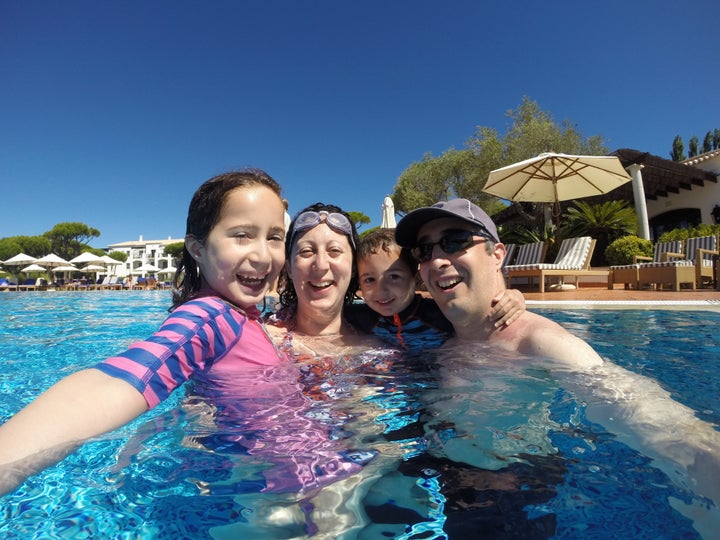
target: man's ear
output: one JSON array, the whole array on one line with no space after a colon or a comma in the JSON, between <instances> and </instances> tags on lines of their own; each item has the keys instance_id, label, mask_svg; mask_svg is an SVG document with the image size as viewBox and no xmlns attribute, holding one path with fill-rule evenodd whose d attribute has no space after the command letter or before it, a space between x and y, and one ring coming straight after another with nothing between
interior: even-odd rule
<instances>
[{"instance_id":1,"label":"man's ear","mask_svg":"<svg viewBox=\"0 0 720 540\"><path fill-rule=\"evenodd\" d=\"M202 257L202 251L203 245L192 235L187 235L185 238L185 246L192 257L198 262Z\"/></svg>"},{"instance_id":2,"label":"man's ear","mask_svg":"<svg viewBox=\"0 0 720 540\"><path fill-rule=\"evenodd\" d=\"M498 268L500 268L505 257L507 252L506 248L504 244L500 242L496 242L494 246L494 255L498 262Z\"/></svg>"}]
</instances>

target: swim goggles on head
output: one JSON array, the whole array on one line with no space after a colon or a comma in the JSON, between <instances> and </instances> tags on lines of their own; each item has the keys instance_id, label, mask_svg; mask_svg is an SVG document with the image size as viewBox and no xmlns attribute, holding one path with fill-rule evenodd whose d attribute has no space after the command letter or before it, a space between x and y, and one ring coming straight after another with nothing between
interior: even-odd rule
<instances>
[{"instance_id":1,"label":"swim goggles on head","mask_svg":"<svg viewBox=\"0 0 720 540\"><path fill-rule=\"evenodd\" d=\"M306 211L297 216L295 220L294 227L290 242L291 246L298 234L313 228L324 221L333 230L347 236L352 247L356 249L353 233L352 225L347 217L341 213L322 211Z\"/></svg>"},{"instance_id":2,"label":"swim goggles on head","mask_svg":"<svg viewBox=\"0 0 720 540\"><path fill-rule=\"evenodd\" d=\"M453 254L467 249L476 243L474 237L480 237L484 240L492 240L490 233L485 231L453 230L446 232L437 242L427 243L422 243L411 249L412 255L420 262L429 262L432 258L434 248L437 244L447 254Z\"/></svg>"}]
</instances>

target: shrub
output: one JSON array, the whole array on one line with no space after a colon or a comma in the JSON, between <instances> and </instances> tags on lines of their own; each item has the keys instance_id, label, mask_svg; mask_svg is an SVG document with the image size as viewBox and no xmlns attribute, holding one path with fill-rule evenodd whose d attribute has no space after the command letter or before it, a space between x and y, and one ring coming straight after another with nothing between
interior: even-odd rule
<instances>
[{"instance_id":1,"label":"shrub","mask_svg":"<svg viewBox=\"0 0 720 540\"><path fill-rule=\"evenodd\" d=\"M720 234L720 224L700 224L691 228L679 228L668 231L662 234L658 240L659 242L663 242L679 240L685 240L688 238L692 238Z\"/></svg>"},{"instance_id":2,"label":"shrub","mask_svg":"<svg viewBox=\"0 0 720 540\"><path fill-rule=\"evenodd\" d=\"M605 252L605 257L609 265L619 265L632 264L635 255L640 255L653 257L653 245L651 241L640 238L636 236L631 235L622 237L612 242L607 248Z\"/></svg>"}]
</instances>

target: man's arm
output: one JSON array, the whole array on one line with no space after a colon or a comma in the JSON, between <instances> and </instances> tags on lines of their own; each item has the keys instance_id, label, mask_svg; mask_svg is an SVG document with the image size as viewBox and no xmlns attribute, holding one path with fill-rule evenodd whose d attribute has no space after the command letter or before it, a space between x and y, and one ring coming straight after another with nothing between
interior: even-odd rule
<instances>
[{"instance_id":1,"label":"man's arm","mask_svg":"<svg viewBox=\"0 0 720 540\"><path fill-rule=\"evenodd\" d=\"M699 419L692 409L676 401L654 380L621 367L609 361L603 361L590 345L551 321L538 321L528 334L521 347L523 353L540 355L558 362L556 374L562 379L565 372L570 384L581 382L573 389L588 403L587 416L608 428L627 444L659 460L659 464L671 477L678 474L678 464L694 484L694 490L720 504L720 433L710 424Z\"/></svg>"}]
</instances>

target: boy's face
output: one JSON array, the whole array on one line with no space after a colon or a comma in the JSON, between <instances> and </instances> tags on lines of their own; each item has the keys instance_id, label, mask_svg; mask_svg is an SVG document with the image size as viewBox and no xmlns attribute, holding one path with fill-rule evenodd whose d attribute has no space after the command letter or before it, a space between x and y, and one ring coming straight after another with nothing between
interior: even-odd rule
<instances>
[{"instance_id":1,"label":"boy's face","mask_svg":"<svg viewBox=\"0 0 720 540\"><path fill-rule=\"evenodd\" d=\"M399 257L399 249L389 252L382 250L358 260L360 286L364 300L370 308L384 316L391 316L402 311L412 302L415 292L415 278L413 272Z\"/></svg>"}]
</instances>

